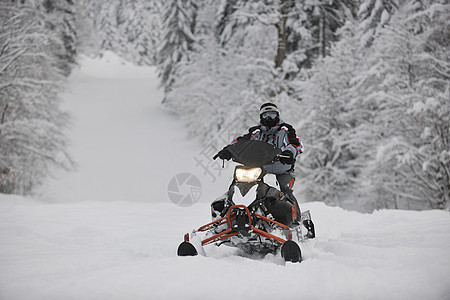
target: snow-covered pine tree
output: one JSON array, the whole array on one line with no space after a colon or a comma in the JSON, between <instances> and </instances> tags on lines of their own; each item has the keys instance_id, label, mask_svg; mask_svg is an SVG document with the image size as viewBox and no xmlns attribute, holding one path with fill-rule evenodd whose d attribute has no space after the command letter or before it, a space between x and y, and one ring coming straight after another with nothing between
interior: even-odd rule
<instances>
[{"instance_id":1,"label":"snow-covered pine tree","mask_svg":"<svg viewBox=\"0 0 450 300\"><path fill-rule=\"evenodd\" d=\"M311 59L310 63L319 56L325 57L327 55L332 44L338 40L337 30L344 25L346 20L355 16L358 5L358 1L344 0L335 0L331 1L327 0L318 0L316 1L306 2L304 8L307 18L303 27L309 28L313 40L312 45L309 49Z\"/></svg>"},{"instance_id":2,"label":"snow-covered pine tree","mask_svg":"<svg viewBox=\"0 0 450 300\"><path fill-rule=\"evenodd\" d=\"M59 59L58 65L67 77L69 75L75 63L77 52L78 37L77 36L77 15L76 8L72 0L62 0L58 1L46 0L41 0L43 9L43 12L47 14L46 18L47 26L59 36L59 39L63 41L63 47L54 47L52 50Z\"/></svg>"},{"instance_id":3,"label":"snow-covered pine tree","mask_svg":"<svg viewBox=\"0 0 450 300\"><path fill-rule=\"evenodd\" d=\"M120 0L117 11L117 24L119 32L118 38L119 48L115 50L123 57L139 65L154 65L156 62L156 50L158 46L160 26L158 22L160 18L157 11L158 7L155 1L150 2L139 0Z\"/></svg>"},{"instance_id":4,"label":"snow-covered pine tree","mask_svg":"<svg viewBox=\"0 0 450 300\"><path fill-rule=\"evenodd\" d=\"M298 66L306 59L305 51L302 47L307 44L307 30L304 26L305 15L302 2L287 1L268 1L238 0L231 3L225 2L219 6L216 33L224 48L231 52L247 55L249 57L263 59L265 72L264 74L259 73L260 78L252 76L255 82L260 81L257 85L261 88L256 90L255 98L289 103L280 99L294 98L296 88L293 81L300 70Z\"/></svg>"},{"instance_id":5,"label":"snow-covered pine tree","mask_svg":"<svg viewBox=\"0 0 450 300\"><path fill-rule=\"evenodd\" d=\"M395 12L399 5L398 0L363 0L359 8L358 15L360 19L360 23L361 39L362 45L369 47L372 44L378 33L389 21L391 17Z\"/></svg>"},{"instance_id":6,"label":"snow-covered pine tree","mask_svg":"<svg viewBox=\"0 0 450 300\"><path fill-rule=\"evenodd\" d=\"M372 181L372 185L378 193L377 206L415 209L432 208L449 208L450 190L449 172L450 168L449 138L450 134L449 74L450 66L448 53L449 39L448 17L450 10L450 4L442 4L438 1L431 1L425 6L422 0L419 6L417 2L405 4L393 18L390 25L381 30L379 38L373 43L374 52L369 61L377 71L368 74L365 81L371 83L362 87L366 94L380 109L374 123L383 125L378 127L378 152L367 175Z\"/></svg>"},{"instance_id":7,"label":"snow-covered pine tree","mask_svg":"<svg viewBox=\"0 0 450 300\"><path fill-rule=\"evenodd\" d=\"M223 47L230 39L232 37L238 26L240 26L238 18L234 18L234 13L237 8L237 4L239 0L221 0L217 8L217 19L214 25L215 33L216 37L220 42Z\"/></svg>"},{"instance_id":8,"label":"snow-covered pine tree","mask_svg":"<svg viewBox=\"0 0 450 300\"><path fill-rule=\"evenodd\" d=\"M149 34L150 42L150 48L148 49L150 57L151 64L156 65L158 58L158 49L161 43L161 39L163 29L162 28L162 9L163 3L159 0L154 0L150 1L144 1L145 9L149 14L148 28L142 28Z\"/></svg>"},{"instance_id":9,"label":"snow-covered pine tree","mask_svg":"<svg viewBox=\"0 0 450 300\"><path fill-rule=\"evenodd\" d=\"M76 29L77 37L77 52L86 55L94 55L97 48L97 42L95 37L96 35L94 23L94 19L92 18L93 12L92 7L85 2L87 0L80 0L75 2L75 7L77 15Z\"/></svg>"},{"instance_id":10,"label":"snow-covered pine tree","mask_svg":"<svg viewBox=\"0 0 450 300\"><path fill-rule=\"evenodd\" d=\"M259 26L274 27L274 41L263 47L271 47L276 42L276 50L274 61L278 74L274 74L276 78L272 81L282 84L271 92L271 96L286 93L290 98L301 99L296 91L299 74L304 67L309 68L315 59L319 56L319 52L326 53L332 42L337 40L336 30L344 23L347 16L351 17L356 11L355 1L342 0L338 1L309 1L305 2L299 1L279 0L267 1L238 0L230 2L226 0L219 8L218 34L221 41L225 47L242 49L247 37L248 28Z\"/></svg>"},{"instance_id":11,"label":"snow-covered pine tree","mask_svg":"<svg viewBox=\"0 0 450 300\"><path fill-rule=\"evenodd\" d=\"M287 49L288 33L287 22L290 17L298 18L301 14L301 5L293 1L287 0L258 1L254 0L238 0L232 8L227 5L222 5L220 12L223 20L218 22L218 31L222 33L221 41L227 41L238 32L244 30L245 33L249 31L246 27L266 26L273 28L274 34L274 42L276 50L274 60L275 68L280 68L287 54ZM246 36L237 36L239 42L242 45ZM224 25L225 20L230 20L228 25Z\"/></svg>"},{"instance_id":12,"label":"snow-covered pine tree","mask_svg":"<svg viewBox=\"0 0 450 300\"><path fill-rule=\"evenodd\" d=\"M189 55L196 39L194 35L197 10L197 4L191 0L170 0L165 2L163 10L163 28L164 32L162 36L162 42L158 52L158 62L157 62L159 77L166 93L170 92L171 88L175 81L178 64L182 64L189 61Z\"/></svg>"},{"instance_id":13,"label":"snow-covered pine tree","mask_svg":"<svg viewBox=\"0 0 450 300\"><path fill-rule=\"evenodd\" d=\"M84 37L90 39L89 41L84 41L86 54L93 55L101 55L105 51L112 51L118 54L123 53L122 49L126 47L125 43L121 38L119 28L119 24L121 21L120 16L118 13L121 0L100 0L96 1L84 0L78 0L76 3L80 15L86 18L82 24L84 31L83 33ZM93 32L85 32L90 30Z\"/></svg>"},{"instance_id":14,"label":"snow-covered pine tree","mask_svg":"<svg viewBox=\"0 0 450 300\"><path fill-rule=\"evenodd\" d=\"M317 200L324 199L330 203L351 206L351 202L358 201L361 206L370 209L383 207L416 209L448 207L448 172L450 160L448 155L449 117L448 50L448 29L445 21L449 8L437 1L425 5L421 0L399 6L400 11L391 17L391 23L381 28L371 48L359 49L357 35L342 35L341 39L332 50L331 56L317 63L311 71L311 76L304 86L306 119L302 121L300 126L306 145L310 144L312 151L306 151L299 169L307 197ZM336 199L329 197L335 192Z\"/></svg>"},{"instance_id":15,"label":"snow-covered pine tree","mask_svg":"<svg viewBox=\"0 0 450 300\"><path fill-rule=\"evenodd\" d=\"M6 2L2 1L0 5L0 145L0 164L4 170L8 169L14 172L12 176L3 177L0 183L0 193L17 193L26 194L32 192L34 187L42 183L49 174L50 168L55 167L71 168L72 164L66 150L66 139L63 133L68 121L68 116L60 110L58 94L65 79L62 69L58 67L59 58L55 54L54 47L64 47L64 41L51 30L46 19L47 15L40 11L40 3L29 1L24 4L15 1Z\"/></svg>"},{"instance_id":16,"label":"snow-covered pine tree","mask_svg":"<svg viewBox=\"0 0 450 300\"><path fill-rule=\"evenodd\" d=\"M103 0L95 3L94 9L96 13L93 17L94 17L94 23L97 35L97 42L98 48L97 53L101 53L108 50L113 51L113 52L120 48L119 43L119 33L117 16L118 4L119 6L118 0L111 1L107 0L107 1Z\"/></svg>"},{"instance_id":17,"label":"snow-covered pine tree","mask_svg":"<svg viewBox=\"0 0 450 300\"><path fill-rule=\"evenodd\" d=\"M90 55L100 55L105 51L112 51L129 61L141 65L155 65L157 60L157 50L160 44L162 31L161 27L162 1L158 0L126 0L100 1L79 0L77 3L79 14L84 16L84 20L80 21L81 33L86 41L84 41L84 51Z\"/></svg>"},{"instance_id":18,"label":"snow-covered pine tree","mask_svg":"<svg viewBox=\"0 0 450 300\"><path fill-rule=\"evenodd\" d=\"M345 26L340 30L341 38L330 51L330 55L318 60L309 72L309 78L300 85L300 92L303 96L298 128L305 145L305 152L297 166L300 191L303 198L309 201L322 201L335 205L351 205L351 203L342 203L343 196L351 195L356 188L359 177L370 152L370 146L361 144L360 139L370 133L370 129L364 127L364 121L371 118L371 112L366 110L364 106L357 101L358 90L354 79L363 68L365 59L364 52L360 48L359 39L356 33L357 24L349 20Z\"/></svg>"},{"instance_id":19,"label":"snow-covered pine tree","mask_svg":"<svg viewBox=\"0 0 450 300\"><path fill-rule=\"evenodd\" d=\"M275 63L277 68L281 66L287 56L291 54L291 61L294 56L298 68L310 67L313 61L320 55L325 56L332 42L337 40L336 30L344 24L347 17L354 15L357 7L354 1L345 0L325 1L320 0L303 2L299 1L281 0L265 1L237 0L232 3L228 1L221 6L221 14L218 23L222 41L227 41L242 26L247 26L256 22L266 26L274 26L277 31L277 54L275 58Z\"/></svg>"}]
</instances>

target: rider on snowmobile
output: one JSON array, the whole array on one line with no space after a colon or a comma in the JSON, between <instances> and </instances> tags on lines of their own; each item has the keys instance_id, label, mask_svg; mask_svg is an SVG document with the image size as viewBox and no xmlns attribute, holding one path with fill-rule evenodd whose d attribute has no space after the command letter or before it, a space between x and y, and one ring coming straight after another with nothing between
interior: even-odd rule
<instances>
[{"instance_id":1,"label":"rider on snowmobile","mask_svg":"<svg viewBox=\"0 0 450 300\"><path fill-rule=\"evenodd\" d=\"M295 174L294 169L296 157L303 152L303 145L301 141L297 136L294 128L280 119L280 112L275 104L269 102L264 104L260 108L260 124L250 128L248 133L239 137L230 144L239 143L240 140L255 140L267 142L282 150L280 159L269 165L263 166L268 173L275 174L281 190L297 208L297 215L300 216L300 211L298 203L293 193L293 187L295 180ZM219 159L231 160L232 154L225 148L218 152Z\"/></svg>"}]
</instances>

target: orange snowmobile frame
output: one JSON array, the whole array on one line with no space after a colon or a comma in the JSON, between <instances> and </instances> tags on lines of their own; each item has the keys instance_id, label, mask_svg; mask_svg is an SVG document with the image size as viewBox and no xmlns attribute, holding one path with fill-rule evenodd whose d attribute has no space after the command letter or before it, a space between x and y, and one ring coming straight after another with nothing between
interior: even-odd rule
<instances>
[{"instance_id":1,"label":"orange snowmobile frame","mask_svg":"<svg viewBox=\"0 0 450 300\"><path fill-rule=\"evenodd\" d=\"M196 232L203 232L211 229L215 225L222 225L228 223L229 228L225 230L202 241L202 246L229 238L241 234L233 230L232 225L232 221L236 219L236 213L232 213L233 209L238 208L244 209L246 211L248 218L248 222L249 232L253 232L255 234L272 240L284 244L287 240L284 239L252 226L252 221L251 214L247 206L241 205L232 205L228 210L227 215L221 218L200 227ZM275 224L282 229L289 231L288 236L288 240L292 240L292 229L289 227L283 224L271 219L257 213L253 213L253 216L264 221ZM185 234L185 242L189 242L189 234Z\"/></svg>"}]
</instances>

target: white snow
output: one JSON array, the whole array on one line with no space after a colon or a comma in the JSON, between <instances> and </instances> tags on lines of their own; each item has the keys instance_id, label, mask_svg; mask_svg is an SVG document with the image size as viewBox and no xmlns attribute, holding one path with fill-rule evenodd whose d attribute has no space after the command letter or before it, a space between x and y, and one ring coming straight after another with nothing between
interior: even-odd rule
<instances>
[{"instance_id":1,"label":"white snow","mask_svg":"<svg viewBox=\"0 0 450 300\"><path fill-rule=\"evenodd\" d=\"M154 68L138 68L122 62L111 54L100 60L84 59L80 67L71 77L71 89L65 96L66 108L76 116L71 134L73 140L72 151L78 164L78 171L70 174L58 174L58 179L50 183L39 198L0 195L0 299L325 299L450 299L450 213L443 211L415 211L381 210L367 215L317 203L301 203L302 210L310 209L316 227L317 239L300 244L305 260L300 264L285 264L279 256L267 256L263 259L244 257L231 248L210 246L205 247L207 257L176 257L176 250L184 234L209 221L209 203L228 188L229 169L214 183L193 160L203 150L194 140L186 136L182 122L160 108L162 94L156 90L157 80ZM170 179L181 172L191 172L203 183L200 201L191 207L178 207L169 200L167 190Z\"/></svg>"}]
</instances>

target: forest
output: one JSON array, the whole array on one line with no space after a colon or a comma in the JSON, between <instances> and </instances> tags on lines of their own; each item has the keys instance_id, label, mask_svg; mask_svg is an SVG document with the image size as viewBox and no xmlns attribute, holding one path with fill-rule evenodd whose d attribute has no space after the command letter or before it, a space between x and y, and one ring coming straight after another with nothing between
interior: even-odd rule
<instances>
[{"instance_id":1,"label":"forest","mask_svg":"<svg viewBox=\"0 0 450 300\"><path fill-rule=\"evenodd\" d=\"M136 65L156 67L164 97L161 106L183 119L187 133L199 143L221 149L236 132L245 133L249 127L257 124L260 104L269 101L278 104L283 120L294 126L306 149L296 163L296 192L307 200L368 211L382 208L419 210L426 209L450 209L450 4L444 0L219 0L97 0L0 0L0 193L30 195L57 169L73 170L76 165L69 153L66 132L71 123L71 116L61 108L61 95L80 55L97 57L110 50Z\"/></svg>"}]
</instances>

